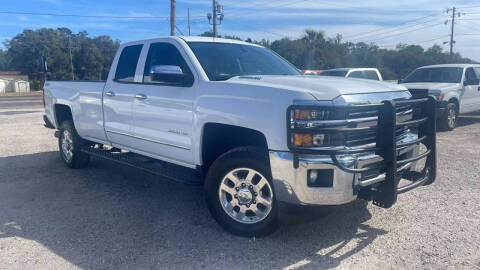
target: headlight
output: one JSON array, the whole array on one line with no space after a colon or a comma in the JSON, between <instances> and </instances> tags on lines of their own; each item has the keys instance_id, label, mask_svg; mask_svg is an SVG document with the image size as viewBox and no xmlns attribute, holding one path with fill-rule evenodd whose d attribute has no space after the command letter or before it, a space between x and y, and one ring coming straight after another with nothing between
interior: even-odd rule
<instances>
[{"instance_id":1,"label":"headlight","mask_svg":"<svg viewBox=\"0 0 480 270\"><path fill-rule=\"evenodd\" d=\"M444 95L441 90L429 90L428 93L430 95L434 97L435 97L436 100L441 101L443 100L444 96Z\"/></svg>"},{"instance_id":2,"label":"headlight","mask_svg":"<svg viewBox=\"0 0 480 270\"><path fill-rule=\"evenodd\" d=\"M291 132L290 135L290 145L296 147L322 147L343 145L344 139L344 134L323 132L319 129L321 126L323 121L337 119L340 117L333 113L332 108L316 108L312 105L307 107L302 107L290 108L289 115L289 123Z\"/></svg>"},{"instance_id":3,"label":"headlight","mask_svg":"<svg viewBox=\"0 0 480 270\"><path fill-rule=\"evenodd\" d=\"M325 120L329 119L330 113L330 111L328 110L307 109L294 109L296 110L292 111L294 120Z\"/></svg>"}]
</instances>

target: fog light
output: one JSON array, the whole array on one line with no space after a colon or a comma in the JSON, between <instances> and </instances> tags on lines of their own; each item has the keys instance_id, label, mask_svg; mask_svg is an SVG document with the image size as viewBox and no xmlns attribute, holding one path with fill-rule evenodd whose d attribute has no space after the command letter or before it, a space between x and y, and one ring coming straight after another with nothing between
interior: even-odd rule
<instances>
[{"instance_id":1,"label":"fog light","mask_svg":"<svg viewBox=\"0 0 480 270\"><path fill-rule=\"evenodd\" d=\"M310 170L309 173L308 180L310 185L314 184L317 179L318 175L318 174L317 170Z\"/></svg>"},{"instance_id":2,"label":"fog light","mask_svg":"<svg viewBox=\"0 0 480 270\"><path fill-rule=\"evenodd\" d=\"M333 169L321 169L317 170L309 170L307 174L307 186L310 187L323 187L321 188L333 187L334 171Z\"/></svg>"}]
</instances>

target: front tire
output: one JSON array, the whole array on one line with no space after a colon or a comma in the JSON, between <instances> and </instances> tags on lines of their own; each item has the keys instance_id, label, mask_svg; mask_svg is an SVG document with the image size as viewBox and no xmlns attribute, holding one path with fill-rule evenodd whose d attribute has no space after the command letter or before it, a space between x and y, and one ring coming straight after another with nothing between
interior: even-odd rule
<instances>
[{"instance_id":1,"label":"front tire","mask_svg":"<svg viewBox=\"0 0 480 270\"><path fill-rule=\"evenodd\" d=\"M273 233L278 227L277 203L275 198L270 168L267 155L264 151L254 147L240 147L232 150L222 155L213 163L208 172L205 184L206 203L210 212L217 222L226 230L233 234L242 236L251 237L255 236L260 237Z\"/></svg>"},{"instance_id":2,"label":"front tire","mask_svg":"<svg viewBox=\"0 0 480 270\"><path fill-rule=\"evenodd\" d=\"M84 146L85 142L78 134L75 129L73 121L68 120L63 122L62 122L60 126L58 140L59 138L59 149L60 155L65 164L70 168L77 169L83 168L87 166L90 160L90 155L81 151L81 148Z\"/></svg>"},{"instance_id":3,"label":"front tire","mask_svg":"<svg viewBox=\"0 0 480 270\"><path fill-rule=\"evenodd\" d=\"M444 131L449 131L453 130L456 126L458 117L458 109L456 104L451 102L447 104L445 113L444 113L440 119L439 128Z\"/></svg>"}]
</instances>

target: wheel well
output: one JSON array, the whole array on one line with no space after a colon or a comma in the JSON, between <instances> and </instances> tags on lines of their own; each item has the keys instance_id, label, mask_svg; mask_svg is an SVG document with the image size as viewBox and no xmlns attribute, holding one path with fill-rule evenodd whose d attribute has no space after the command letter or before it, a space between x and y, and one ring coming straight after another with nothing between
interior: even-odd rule
<instances>
[{"instance_id":1,"label":"wheel well","mask_svg":"<svg viewBox=\"0 0 480 270\"><path fill-rule=\"evenodd\" d=\"M265 136L260 132L252 129L224 124L212 123L207 123L204 127L202 141L202 153L203 167L206 171L214 161L222 154L234 148L244 146L255 146L263 149L268 150L267 142Z\"/></svg>"},{"instance_id":2,"label":"wheel well","mask_svg":"<svg viewBox=\"0 0 480 270\"><path fill-rule=\"evenodd\" d=\"M454 103L456 105L457 111L458 113L460 110L460 105L458 100L456 99L458 98L454 98L454 97L450 99L449 98L448 103Z\"/></svg>"},{"instance_id":3,"label":"wheel well","mask_svg":"<svg viewBox=\"0 0 480 270\"><path fill-rule=\"evenodd\" d=\"M72 113L70 107L66 105L60 104L55 104L55 112L56 120L58 125L61 125L62 122L68 120L73 120Z\"/></svg>"}]
</instances>

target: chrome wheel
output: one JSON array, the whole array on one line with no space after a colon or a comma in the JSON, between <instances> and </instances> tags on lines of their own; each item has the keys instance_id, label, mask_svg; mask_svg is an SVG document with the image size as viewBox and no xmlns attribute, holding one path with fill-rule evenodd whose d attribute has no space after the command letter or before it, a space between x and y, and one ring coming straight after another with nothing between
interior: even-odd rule
<instances>
[{"instance_id":1,"label":"chrome wheel","mask_svg":"<svg viewBox=\"0 0 480 270\"><path fill-rule=\"evenodd\" d=\"M449 108L448 113L447 119L449 127L452 128L454 128L456 124L456 121L457 117L455 108Z\"/></svg>"},{"instance_id":2,"label":"chrome wheel","mask_svg":"<svg viewBox=\"0 0 480 270\"><path fill-rule=\"evenodd\" d=\"M272 209L273 199L273 193L271 185L263 175L255 170L248 168L239 168L231 171L223 178L220 184L218 193L220 202L224 211L232 218L236 221L242 223L251 224L259 222L266 218Z\"/></svg>"},{"instance_id":3,"label":"chrome wheel","mask_svg":"<svg viewBox=\"0 0 480 270\"><path fill-rule=\"evenodd\" d=\"M73 140L71 134L68 130L64 130L62 134L61 145L63 154L66 160L69 161L72 159L73 155Z\"/></svg>"}]
</instances>

